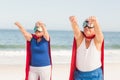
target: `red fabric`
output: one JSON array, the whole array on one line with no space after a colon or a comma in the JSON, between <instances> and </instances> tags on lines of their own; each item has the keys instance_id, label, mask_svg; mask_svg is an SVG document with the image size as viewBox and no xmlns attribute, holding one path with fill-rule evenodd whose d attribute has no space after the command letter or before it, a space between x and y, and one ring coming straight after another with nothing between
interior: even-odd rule
<instances>
[{"instance_id":1,"label":"red fabric","mask_svg":"<svg viewBox=\"0 0 120 80\"><path fill-rule=\"evenodd\" d=\"M74 72L76 68L76 51L77 47L75 37L73 43L72 51L71 64L70 73L69 80L74 80Z\"/></svg>"},{"instance_id":2,"label":"red fabric","mask_svg":"<svg viewBox=\"0 0 120 80\"><path fill-rule=\"evenodd\" d=\"M26 54L26 68L25 68L25 72L27 73L25 74L25 80L28 80L28 76L29 76L29 70L30 70L31 50L30 48L31 48L31 44L30 44L30 41L28 41L26 42L26 52L27 54ZM51 59L51 48L50 48L50 39L49 42L48 42L49 44L48 44L49 45L49 56L50 56L50 63L51 63L51 65L52 65L52 59ZM32 35L35 39L38 39L38 37L32 34ZM52 75L51 75L50 80L52 80ZM38 80L40 80L39 78ZM51 67L52 68L52 66ZM51 69L52 70L52 69Z\"/></svg>"},{"instance_id":3,"label":"red fabric","mask_svg":"<svg viewBox=\"0 0 120 80\"><path fill-rule=\"evenodd\" d=\"M28 80L29 68L31 56L30 46L30 42L29 41L25 42L27 43L26 54L27 52L26 57L26 75L25 80Z\"/></svg>"},{"instance_id":4,"label":"red fabric","mask_svg":"<svg viewBox=\"0 0 120 80\"><path fill-rule=\"evenodd\" d=\"M101 57L102 69L104 75L104 40L103 40L101 48Z\"/></svg>"},{"instance_id":5,"label":"red fabric","mask_svg":"<svg viewBox=\"0 0 120 80\"><path fill-rule=\"evenodd\" d=\"M76 68L76 54L77 46L75 38L74 38L72 50L72 55L71 62L70 73L69 80L74 80L74 72ZM102 66L103 76L103 80L104 80L104 40L101 47L101 60Z\"/></svg>"}]
</instances>

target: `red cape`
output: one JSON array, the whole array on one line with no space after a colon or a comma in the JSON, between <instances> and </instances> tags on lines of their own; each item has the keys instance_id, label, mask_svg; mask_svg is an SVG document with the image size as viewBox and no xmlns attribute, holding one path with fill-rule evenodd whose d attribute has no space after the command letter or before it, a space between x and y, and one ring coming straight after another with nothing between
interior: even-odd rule
<instances>
[{"instance_id":1,"label":"red cape","mask_svg":"<svg viewBox=\"0 0 120 80\"><path fill-rule=\"evenodd\" d=\"M29 73L30 67L31 54L31 48L30 50L31 46L30 41L27 41L26 44L26 54L27 52L26 57L26 67L25 71L26 73L25 80L28 80ZM50 62L52 66L51 52L50 43L50 39L48 43L49 43L49 50ZM31 35L35 38L37 37L35 35ZM50 79L51 80L52 76ZM52 70L52 69L51 68L51 70Z\"/></svg>"},{"instance_id":2,"label":"red cape","mask_svg":"<svg viewBox=\"0 0 120 80\"><path fill-rule=\"evenodd\" d=\"M77 47L75 38L74 38L72 50L72 55L71 62L70 73L69 80L74 80L74 72L76 69L76 53ZM103 75L104 73L104 40L103 40L101 48L101 59L102 67ZM104 75L103 76L103 80L104 80Z\"/></svg>"}]
</instances>

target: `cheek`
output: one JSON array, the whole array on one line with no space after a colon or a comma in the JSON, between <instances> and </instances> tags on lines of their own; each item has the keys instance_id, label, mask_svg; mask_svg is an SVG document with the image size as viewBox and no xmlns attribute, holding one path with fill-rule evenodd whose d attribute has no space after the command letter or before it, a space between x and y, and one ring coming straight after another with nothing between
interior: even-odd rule
<instances>
[{"instance_id":1,"label":"cheek","mask_svg":"<svg viewBox=\"0 0 120 80\"><path fill-rule=\"evenodd\" d=\"M95 33L94 28L93 30L92 28L91 33Z\"/></svg>"}]
</instances>

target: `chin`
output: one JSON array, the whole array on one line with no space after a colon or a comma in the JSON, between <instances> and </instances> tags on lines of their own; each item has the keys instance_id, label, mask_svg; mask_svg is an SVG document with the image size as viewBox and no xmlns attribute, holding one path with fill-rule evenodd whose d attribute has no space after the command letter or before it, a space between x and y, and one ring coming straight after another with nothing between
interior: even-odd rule
<instances>
[{"instance_id":1,"label":"chin","mask_svg":"<svg viewBox=\"0 0 120 80\"><path fill-rule=\"evenodd\" d=\"M92 34L88 31L84 32L86 36L90 36Z\"/></svg>"}]
</instances>

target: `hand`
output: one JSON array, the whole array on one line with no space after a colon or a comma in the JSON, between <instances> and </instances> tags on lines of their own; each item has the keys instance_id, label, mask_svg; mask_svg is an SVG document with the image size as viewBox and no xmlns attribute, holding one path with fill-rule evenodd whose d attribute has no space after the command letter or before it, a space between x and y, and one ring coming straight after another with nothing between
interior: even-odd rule
<instances>
[{"instance_id":1,"label":"hand","mask_svg":"<svg viewBox=\"0 0 120 80\"><path fill-rule=\"evenodd\" d=\"M98 22L96 17L95 16L91 16L86 20L88 20L90 24L94 24L94 25Z\"/></svg>"},{"instance_id":2,"label":"hand","mask_svg":"<svg viewBox=\"0 0 120 80\"><path fill-rule=\"evenodd\" d=\"M77 23L77 20L75 16L70 16L69 19L72 23Z\"/></svg>"},{"instance_id":3,"label":"hand","mask_svg":"<svg viewBox=\"0 0 120 80\"><path fill-rule=\"evenodd\" d=\"M18 22L13 23L17 26L18 26L22 25Z\"/></svg>"},{"instance_id":4,"label":"hand","mask_svg":"<svg viewBox=\"0 0 120 80\"><path fill-rule=\"evenodd\" d=\"M74 26L77 25L77 20L75 16L70 16L69 19Z\"/></svg>"},{"instance_id":5,"label":"hand","mask_svg":"<svg viewBox=\"0 0 120 80\"><path fill-rule=\"evenodd\" d=\"M39 21L36 23L36 26L40 27L38 26L45 27L45 24L43 22Z\"/></svg>"}]
</instances>

